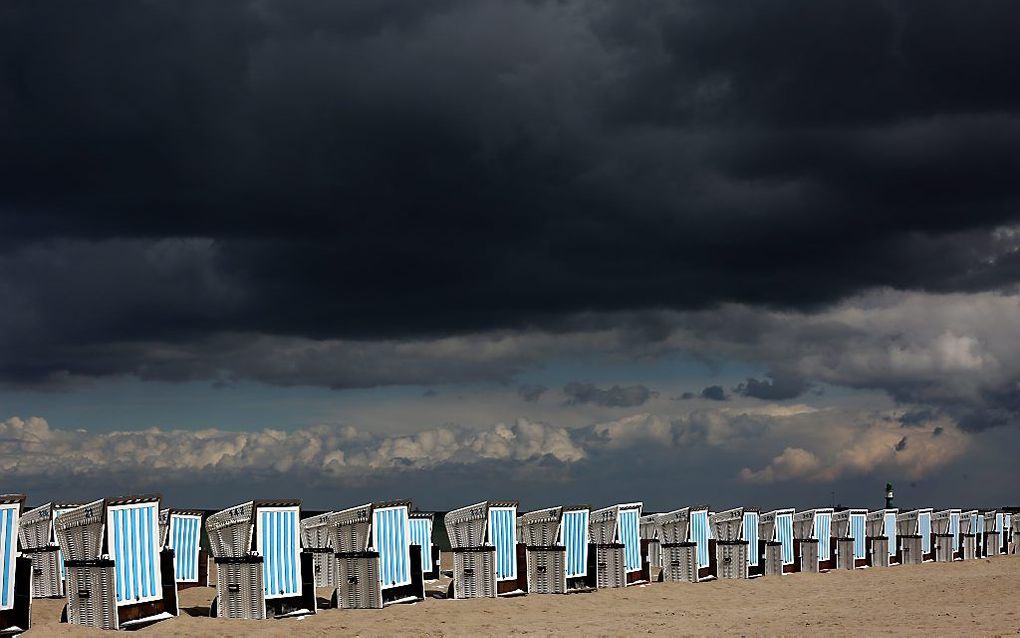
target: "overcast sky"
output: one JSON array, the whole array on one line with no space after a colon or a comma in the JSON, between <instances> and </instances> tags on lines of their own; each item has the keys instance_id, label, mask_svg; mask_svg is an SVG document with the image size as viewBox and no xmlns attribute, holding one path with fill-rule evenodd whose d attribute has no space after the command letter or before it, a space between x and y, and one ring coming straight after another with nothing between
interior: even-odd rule
<instances>
[{"instance_id":1,"label":"overcast sky","mask_svg":"<svg viewBox=\"0 0 1020 638\"><path fill-rule=\"evenodd\" d=\"M884 484L894 482L900 505L1020 505L1020 179L1020 6L1015 2L781 1L755 2L400 0L193 2L15 2L0 5L0 490L26 492L34 502L160 490L173 506L216 507L255 497L298 496L317 509L409 496L424 509L448 509L479 498L521 498L523 506L643 500L650 510L700 503L724 506L881 505Z\"/></svg>"}]
</instances>

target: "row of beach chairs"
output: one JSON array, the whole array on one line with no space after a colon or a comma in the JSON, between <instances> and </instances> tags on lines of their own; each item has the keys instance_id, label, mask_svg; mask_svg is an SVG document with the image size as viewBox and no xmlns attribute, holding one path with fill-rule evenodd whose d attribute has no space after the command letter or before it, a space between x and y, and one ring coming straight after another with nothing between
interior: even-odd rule
<instances>
[{"instance_id":1,"label":"row of beach chairs","mask_svg":"<svg viewBox=\"0 0 1020 638\"><path fill-rule=\"evenodd\" d=\"M517 501L485 501L449 512L443 520L452 551L452 569L444 574L434 536L434 514L414 511L410 501L378 502L302 518L300 500L253 500L207 516L203 512L162 508L159 496L109 498L87 503L48 503L25 512L23 495L0 495L0 635L18 634L30 627L32 598L66 598L62 621L102 629L132 628L179 615L178 591L192 586L215 586L216 594L208 613L216 618L259 619L315 614L318 608L369 609L425 599L427 584L438 585L445 574L451 577L447 587L431 587L434 596L461 599L536 594L561 594L659 581L687 582L984 558L1020 549L1020 516L1001 511L817 509L803 511L738 508L715 512L703 505L643 516L641 503L625 503L594 510L584 505L556 506L519 514ZM319 602L317 588L331 593ZM203 528L209 551L203 549Z\"/></svg>"}]
</instances>

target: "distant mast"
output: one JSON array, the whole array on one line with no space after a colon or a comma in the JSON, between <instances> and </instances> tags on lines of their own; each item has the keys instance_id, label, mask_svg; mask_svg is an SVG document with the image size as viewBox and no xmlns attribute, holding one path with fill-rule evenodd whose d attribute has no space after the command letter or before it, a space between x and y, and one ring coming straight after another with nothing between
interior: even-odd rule
<instances>
[{"instance_id":1,"label":"distant mast","mask_svg":"<svg viewBox=\"0 0 1020 638\"><path fill-rule=\"evenodd\" d=\"M885 506L886 509L893 509L893 502L894 494L893 487L891 483L886 483Z\"/></svg>"}]
</instances>

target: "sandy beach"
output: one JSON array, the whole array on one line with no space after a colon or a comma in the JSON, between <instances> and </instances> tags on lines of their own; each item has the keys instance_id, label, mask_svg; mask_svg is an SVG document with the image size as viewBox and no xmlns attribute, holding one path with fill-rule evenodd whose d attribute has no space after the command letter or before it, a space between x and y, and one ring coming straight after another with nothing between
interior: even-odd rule
<instances>
[{"instance_id":1,"label":"sandy beach","mask_svg":"<svg viewBox=\"0 0 1020 638\"><path fill-rule=\"evenodd\" d=\"M675 635L851 635L887 634L906 635L1020 635L1020 555L973 561L813 574L797 574L744 581L717 581L694 584L661 583L566 596L536 595L506 599L461 601L430 599L416 604L391 606L379 611L320 610L315 616L269 621L231 621L206 617L213 590L207 587L181 591L181 616L140 630L150 636L235 636L426 635L435 636L533 634L626 635L652 633ZM62 600L35 600L31 636L63 635L74 636L111 635L58 623Z\"/></svg>"}]
</instances>

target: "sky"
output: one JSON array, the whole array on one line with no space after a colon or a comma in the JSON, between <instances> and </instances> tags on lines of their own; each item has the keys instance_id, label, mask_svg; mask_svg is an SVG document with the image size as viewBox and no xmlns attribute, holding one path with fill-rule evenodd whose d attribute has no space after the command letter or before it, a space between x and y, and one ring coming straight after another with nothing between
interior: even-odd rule
<instances>
[{"instance_id":1,"label":"sky","mask_svg":"<svg viewBox=\"0 0 1020 638\"><path fill-rule=\"evenodd\" d=\"M650 511L701 503L722 507L882 506L886 481L904 508L1020 505L1020 122L1020 6L1014 2L519 0L396 0L46 3L16 0L0 5L0 492L25 492L33 502L158 492L174 507L222 507L253 498L297 497L316 510L408 497L423 509L445 510L482 499L519 499L524 509L559 503L643 502Z\"/></svg>"}]
</instances>

